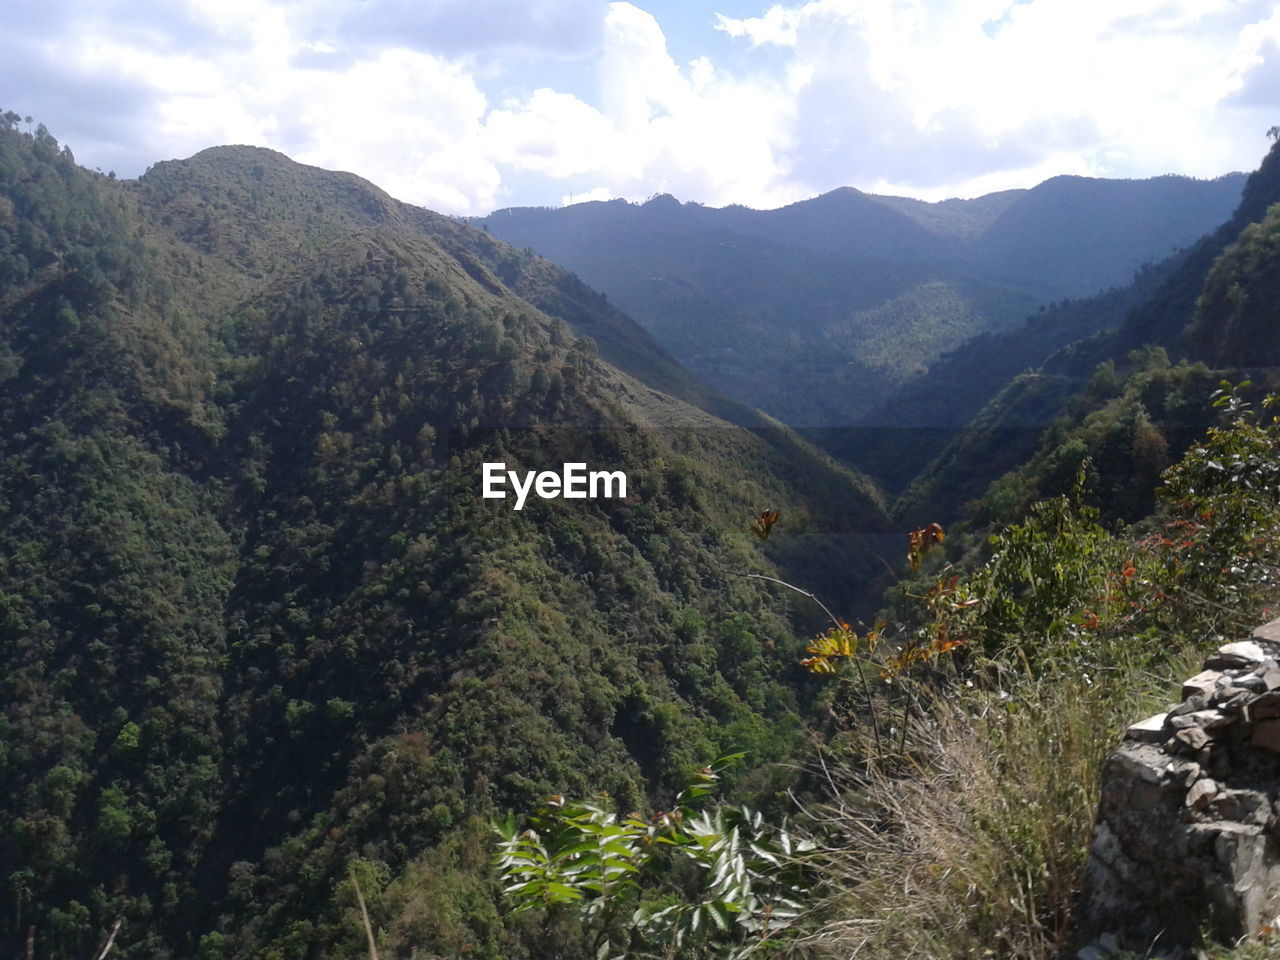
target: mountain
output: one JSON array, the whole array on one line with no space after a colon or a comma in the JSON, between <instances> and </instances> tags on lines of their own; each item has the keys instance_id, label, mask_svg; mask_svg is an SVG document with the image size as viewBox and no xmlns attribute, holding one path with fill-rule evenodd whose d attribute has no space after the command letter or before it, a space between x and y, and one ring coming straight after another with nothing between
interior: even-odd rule
<instances>
[{"instance_id":1,"label":"mountain","mask_svg":"<svg viewBox=\"0 0 1280 960\"><path fill-rule=\"evenodd\" d=\"M1233 174L1209 182L1170 176L1135 182L1060 176L1031 189L939 203L870 195L847 187L775 210L759 211L737 206L715 209L661 195L639 206L618 200L550 209L503 209L474 222L516 246L531 248L574 271L640 322L682 363L730 396L767 411L793 427L846 427L867 418L895 389L943 366L938 359L974 337L1013 328L1043 305L1124 284L1148 261L1159 261L1223 221L1238 200L1244 176Z\"/></svg>"},{"instance_id":2,"label":"mountain","mask_svg":"<svg viewBox=\"0 0 1280 960\"><path fill-rule=\"evenodd\" d=\"M1048 312L1056 336L1044 338L1041 324L972 343L946 360L936 382L914 384L920 418L947 409L967 412L982 395L961 386L983 368L1007 375L1013 363L1026 363L961 431L945 432L930 454L899 462L898 479L908 475L915 463L928 462L894 508L901 523L960 516L965 505L989 493L979 512L989 519L1008 519L1032 498L1067 487L1084 455L1112 462L1095 468L1094 482L1105 507L1120 519L1138 519L1151 505L1151 488L1161 470L1209 425L1208 397L1223 378L1272 383L1279 353L1274 310L1276 219L1271 211L1280 198L1280 154L1274 146L1246 183L1239 205L1226 221L1183 252L1141 273L1131 285Z\"/></svg>"},{"instance_id":3,"label":"mountain","mask_svg":"<svg viewBox=\"0 0 1280 960\"><path fill-rule=\"evenodd\" d=\"M891 389L852 426L806 432L837 458L875 477L887 492L897 494L949 444L981 414L984 423L1004 422L999 440L989 436L984 442L1000 448L1002 463L1030 453L1044 424L1052 418L1058 407L1039 403L1015 414L1013 422L1007 422L999 411L1008 410L1007 397L999 399L1001 392L1024 373L1038 369L1052 354L1085 338L1119 327L1127 316L1173 276L1187 256L1180 253L1140 269L1129 283L1080 300L1066 300L1041 309L1014 328L979 334L938 358L930 367ZM1042 374L1034 380L1043 392L1051 383ZM972 489L962 494L954 489L950 495L973 496ZM1058 385L1069 392L1065 380Z\"/></svg>"},{"instance_id":4,"label":"mountain","mask_svg":"<svg viewBox=\"0 0 1280 960\"><path fill-rule=\"evenodd\" d=\"M227 146L157 165L136 182L85 172L45 129L23 135L8 114L0 129L0 711L0 949L12 955L90 955L119 921L120 957L329 956L363 949L352 876L388 938L431 952L482 957L551 955L573 946L572 931L523 931L497 914L486 854L487 818L558 792L609 792L626 806L665 804L690 771L729 749L747 748L760 763L789 756L813 690L795 665L815 614L745 573L789 577L853 614L865 609L883 568L872 547L888 522L874 488L773 421L699 384L635 323L562 269L473 227L399 203L360 178L302 166L268 150ZM502 461L514 470L556 470L570 461L626 474L625 499L484 499L482 465ZM765 543L749 533L750 518L771 507L783 516ZM739 787L769 796L764 778Z\"/></svg>"}]
</instances>

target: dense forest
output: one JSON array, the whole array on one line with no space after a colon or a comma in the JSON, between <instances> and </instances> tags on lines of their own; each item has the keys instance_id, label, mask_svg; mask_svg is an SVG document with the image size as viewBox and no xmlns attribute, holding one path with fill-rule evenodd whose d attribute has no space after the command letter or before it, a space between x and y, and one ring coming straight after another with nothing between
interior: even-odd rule
<instances>
[{"instance_id":1,"label":"dense forest","mask_svg":"<svg viewBox=\"0 0 1280 960\"><path fill-rule=\"evenodd\" d=\"M431 868L439 911L414 921L407 901L429 893L402 880L405 932L441 952L517 956L530 949L499 921L487 872L488 818L561 790L603 789L638 808L664 802L710 757L742 748L764 761L789 756L814 690L800 679L791 603L745 573L783 574L823 588L849 611L867 606L882 568L870 548L887 523L876 491L775 424L700 387L628 320L562 270L453 221L401 206L357 178L304 168L266 150L221 147L125 183L82 170L48 132L20 133L11 120L0 134L0 262L3 272L0 510L0 607L4 632L0 732L0 874L5 885L4 951L18 954L32 934L36 956L84 956L119 919L125 921L115 949L128 956L305 956L348 949L351 864L384 881ZM579 459L629 476L627 500L532 501L520 512L480 496L481 463L495 460L537 469ZM788 535L763 543L749 531L750 516L780 508ZM745 788L767 797L776 787L764 780Z\"/></svg>"},{"instance_id":2,"label":"dense forest","mask_svg":"<svg viewBox=\"0 0 1280 960\"><path fill-rule=\"evenodd\" d=\"M0 815L0 951L22 958L141 957L442 957L1055 957L1068 947L1101 761L1120 732L1210 640L1253 625L1273 603L1280 514L1280 427L1271 412L1280 156L1274 149L1247 182L1236 213L1213 214L1238 181L1109 186L1063 179L1029 192L937 205L847 192L772 220L812 243L853 210L870 224L841 243L919 253L987 242L1007 275L973 280L988 305L1009 296L1007 318L974 338L959 263L953 281L921 274L863 306L841 335L915 393L919 406L877 437L876 480L838 462L775 419L697 380L647 331L572 273L477 226L399 203L367 182L252 147L218 147L125 181L84 170L44 127L23 133L11 112L0 123ZM1082 191L1097 193L1131 232L1115 190L1143 217L1166 207L1188 249L1143 270L1095 243L1087 269L1063 260L1081 242L1027 248L1022 230L1042 229ZM501 501L481 497L482 464L498 460L522 471L581 461L628 476L625 499ZM658 198L635 215L679 207L690 232L722 213L753 235L750 256L819 269L742 210L708 211ZM1114 290L1036 311L1037 296L1091 270ZM796 409L827 402L814 378L785 374ZM962 393L936 437L926 430L949 385ZM906 363L903 344L926 327L928 362ZM700 332L737 328L726 306ZM867 378L863 410L891 396ZM684 317L661 297L645 309Z\"/></svg>"}]
</instances>

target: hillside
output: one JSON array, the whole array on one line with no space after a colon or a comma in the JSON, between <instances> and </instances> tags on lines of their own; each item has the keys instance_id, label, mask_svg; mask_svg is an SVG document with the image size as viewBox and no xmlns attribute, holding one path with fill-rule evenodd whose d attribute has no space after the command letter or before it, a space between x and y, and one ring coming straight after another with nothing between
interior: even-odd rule
<instances>
[{"instance_id":1,"label":"hillside","mask_svg":"<svg viewBox=\"0 0 1280 960\"><path fill-rule=\"evenodd\" d=\"M538 936L511 930L495 910L480 819L563 790L603 790L639 809L666 802L685 776L720 751L747 747L759 761L789 756L811 689L794 665L808 614L741 573L792 576L853 613L866 604L882 568L868 544L887 524L873 489L769 420L702 387L630 320L561 269L466 225L400 204L361 179L302 166L267 150L229 146L158 165L136 183L89 174L45 130L27 134L0 128L0 622L0 872L8 902L0 943L7 954L87 955L120 920L119 957L342 956L361 944L348 875L359 870L375 910L414 924L414 946L458 956L536 955ZM500 460L524 470L577 461L627 474L625 500L482 500L481 463ZM765 544L748 532L749 518L770 507L784 516ZM400 876L425 876L412 895L431 897L430 915L416 920Z\"/></svg>"},{"instance_id":2,"label":"hillside","mask_svg":"<svg viewBox=\"0 0 1280 960\"><path fill-rule=\"evenodd\" d=\"M937 517L955 518L1007 470L1018 468L991 491L983 510L987 519L1009 519L1037 496L1064 490L1082 456L1115 460L1097 476L1107 510L1124 519L1137 519L1151 507L1154 477L1209 425L1204 403L1221 378L1272 383L1277 352L1272 301L1275 219L1270 210L1280 199L1280 155L1274 146L1247 181L1239 206L1225 222L1186 251L1139 275L1130 286L1060 308L1070 322L1057 324L1062 334L1075 330L1086 335L1068 342L1045 340L1030 328L976 343L957 353L952 373L962 378L984 368L1008 374L1011 360L1026 364L963 430L941 435L940 449L894 508L902 522ZM916 398L921 410L961 409L981 394L965 391L943 373L937 384L919 383ZM1150 462L1135 470L1135 448L1145 446Z\"/></svg>"},{"instance_id":3,"label":"hillside","mask_svg":"<svg viewBox=\"0 0 1280 960\"><path fill-rule=\"evenodd\" d=\"M648 328L677 359L722 391L798 427L845 427L876 411L885 395L926 373L946 367L938 359L972 338L1013 328L1043 305L1125 284L1145 263L1164 259L1172 248L1188 245L1226 218L1238 200L1243 176L1229 175L1210 182L1168 176L1145 181L1107 181L1076 177L1057 177L1030 190L931 204L904 198L880 197L845 188L775 210L712 209L663 195L637 206L620 200L561 208L500 210L477 222L497 237L538 252L574 271Z\"/></svg>"}]
</instances>

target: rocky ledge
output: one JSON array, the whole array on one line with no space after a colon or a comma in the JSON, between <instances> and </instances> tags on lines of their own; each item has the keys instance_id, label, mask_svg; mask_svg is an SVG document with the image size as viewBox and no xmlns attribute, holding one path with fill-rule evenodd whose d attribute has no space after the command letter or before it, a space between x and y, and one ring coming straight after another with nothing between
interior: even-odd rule
<instances>
[{"instance_id":1,"label":"rocky ledge","mask_svg":"<svg viewBox=\"0 0 1280 960\"><path fill-rule=\"evenodd\" d=\"M1226 944L1280 925L1280 703L1280 619L1256 629L1249 640L1226 644L1204 662L1204 670L1184 683L1181 703L1129 728L1124 742L1106 763L1079 917L1079 934L1090 945L1079 952L1080 960L1095 960L1113 951L1128 950L1143 956L1181 957L1203 932Z\"/></svg>"}]
</instances>

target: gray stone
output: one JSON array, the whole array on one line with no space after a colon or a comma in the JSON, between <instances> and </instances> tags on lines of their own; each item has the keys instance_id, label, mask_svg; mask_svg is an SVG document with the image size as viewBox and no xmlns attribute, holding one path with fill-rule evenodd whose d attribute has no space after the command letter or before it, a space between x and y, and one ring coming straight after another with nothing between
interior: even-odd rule
<instances>
[{"instance_id":1,"label":"gray stone","mask_svg":"<svg viewBox=\"0 0 1280 960\"><path fill-rule=\"evenodd\" d=\"M1181 691L1181 696L1186 700L1197 695L1207 698L1213 692L1216 681L1224 675L1219 671L1205 670L1184 681Z\"/></svg>"},{"instance_id":2,"label":"gray stone","mask_svg":"<svg viewBox=\"0 0 1280 960\"><path fill-rule=\"evenodd\" d=\"M1249 826L1264 826L1270 818L1270 805L1266 796L1255 790L1245 789L1228 789L1220 792L1210 803L1210 808L1214 815L1226 821L1232 821Z\"/></svg>"},{"instance_id":3,"label":"gray stone","mask_svg":"<svg viewBox=\"0 0 1280 960\"><path fill-rule=\"evenodd\" d=\"M1210 743L1212 737L1201 727L1192 727L1177 731L1175 735L1176 740L1183 744L1192 751L1197 751L1202 749Z\"/></svg>"},{"instance_id":4,"label":"gray stone","mask_svg":"<svg viewBox=\"0 0 1280 960\"><path fill-rule=\"evenodd\" d=\"M1126 739L1144 742L1161 742L1166 739L1165 725L1166 713L1159 713L1130 726L1126 731L1125 735Z\"/></svg>"},{"instance_id":5,"label":"gray stone","mask_svg":"<svg viewBox=\"0 0 1280 960\"><path fill-rule=\"evenodd\" d=\"M1196 810L1206 809L1219 792L1218 784L1212 779L1206 777L1195 782L1187 793L1185 801L1186 806Z\"/></svg>"},{"instance_id":6,"label":"gray stone","mask_svg":"<svg viewBox=\"0 0 1280 960\"><path fill-rule=\"evenodd\" d=\"M1180 703L1174 705L1167 711L1167 715L1170 720L1176 717L1191 713L1202 711L1208 708L1214 697L1219 695L1216 689L1214 693L1210 695L1195 694Z\"/></svg>"},{"instance_id":7,"label":"gray stone","mask_svg":"<svg viewBox=\"0 0 1280 960\"><path fill-rule=\"evenodd\" d=\"M1142 956L1189 957L1202 933L1226 945L1257 934L1280 913L1280 692L1280 618L1244 642L1224 644L1205 664L1205 670L1183 683L1183 702L1134 726L1102 770L1098 811L1077 917L1083 960L1100 960L1127 952ZM1116 933L1114 945L1101 943L1106 933Z\"/></svg>"},{"instance_id":8,"label":"gray stone","mask_svg":"<svg viewBox=\"0 0 1280 960\"><path fill-rule=\"evenodd\" d=\"M1252 730L1251 744L1255 747L1273 752L1280 753L1280 719L1269 719L1254 723Z\"/></svg>"},{"instance_id":9,"label":"gray stone","mask_svg":"<svg viewBox=\"0 0 1280 960\"><path fill-rule=\"evenodd\" d=\"M1253 668L1260 664L1267 658L1268 652L1259 643L1250 640L1227 643L1219 648L1216 655L1206 660L1205 667L1212 669L1237 669L1243 667Z\"/></svg>"},{"instance_id":10,"label":"gray stone","mask_svg":"<svg viewBox=\"0 0 1280 960\"><path fill-rule=\"evenodd\" d=\"M1226 712L1239 713L1255 697L1254 693L1246 689L1233 686L1222 689L1218 692L1218 696L1215 702L1216 707Z\"/></svg>"},{"instance_id":11,"label":"gray stone","mask_svg":"<svg viewBox=\"0 0 1280 960\"><path fill-rule=\"evenodd\" d=\"M1236 689L1253 693L1260 693L1268 689L1263 678L1255 674L1241 676L1235 680L1233 685Z\"/></svg>"},{"instance_id":12,"label":"gray stone","mask_svg":"<svg viewBox=\"0 0 1280 960\"><path fill-rule=\"evenodd\" d=\"M1208 730L1212 730L1227 726L1236 722L1236 718L1215 709L1192 712L1174 717L1169 721L1175 730L1199 727Z\"/></svg>"},{"instance_id":13,"label":"gray stone","mask_svg":"<svg viewBox=\"0 0 1280 960\"><path fill-rule=\"evenodd\" d=\"M1254 641L1280 648L1280 617L1256 628L1252 632L1251 637Z\"/></svg>"}]
</instances>

